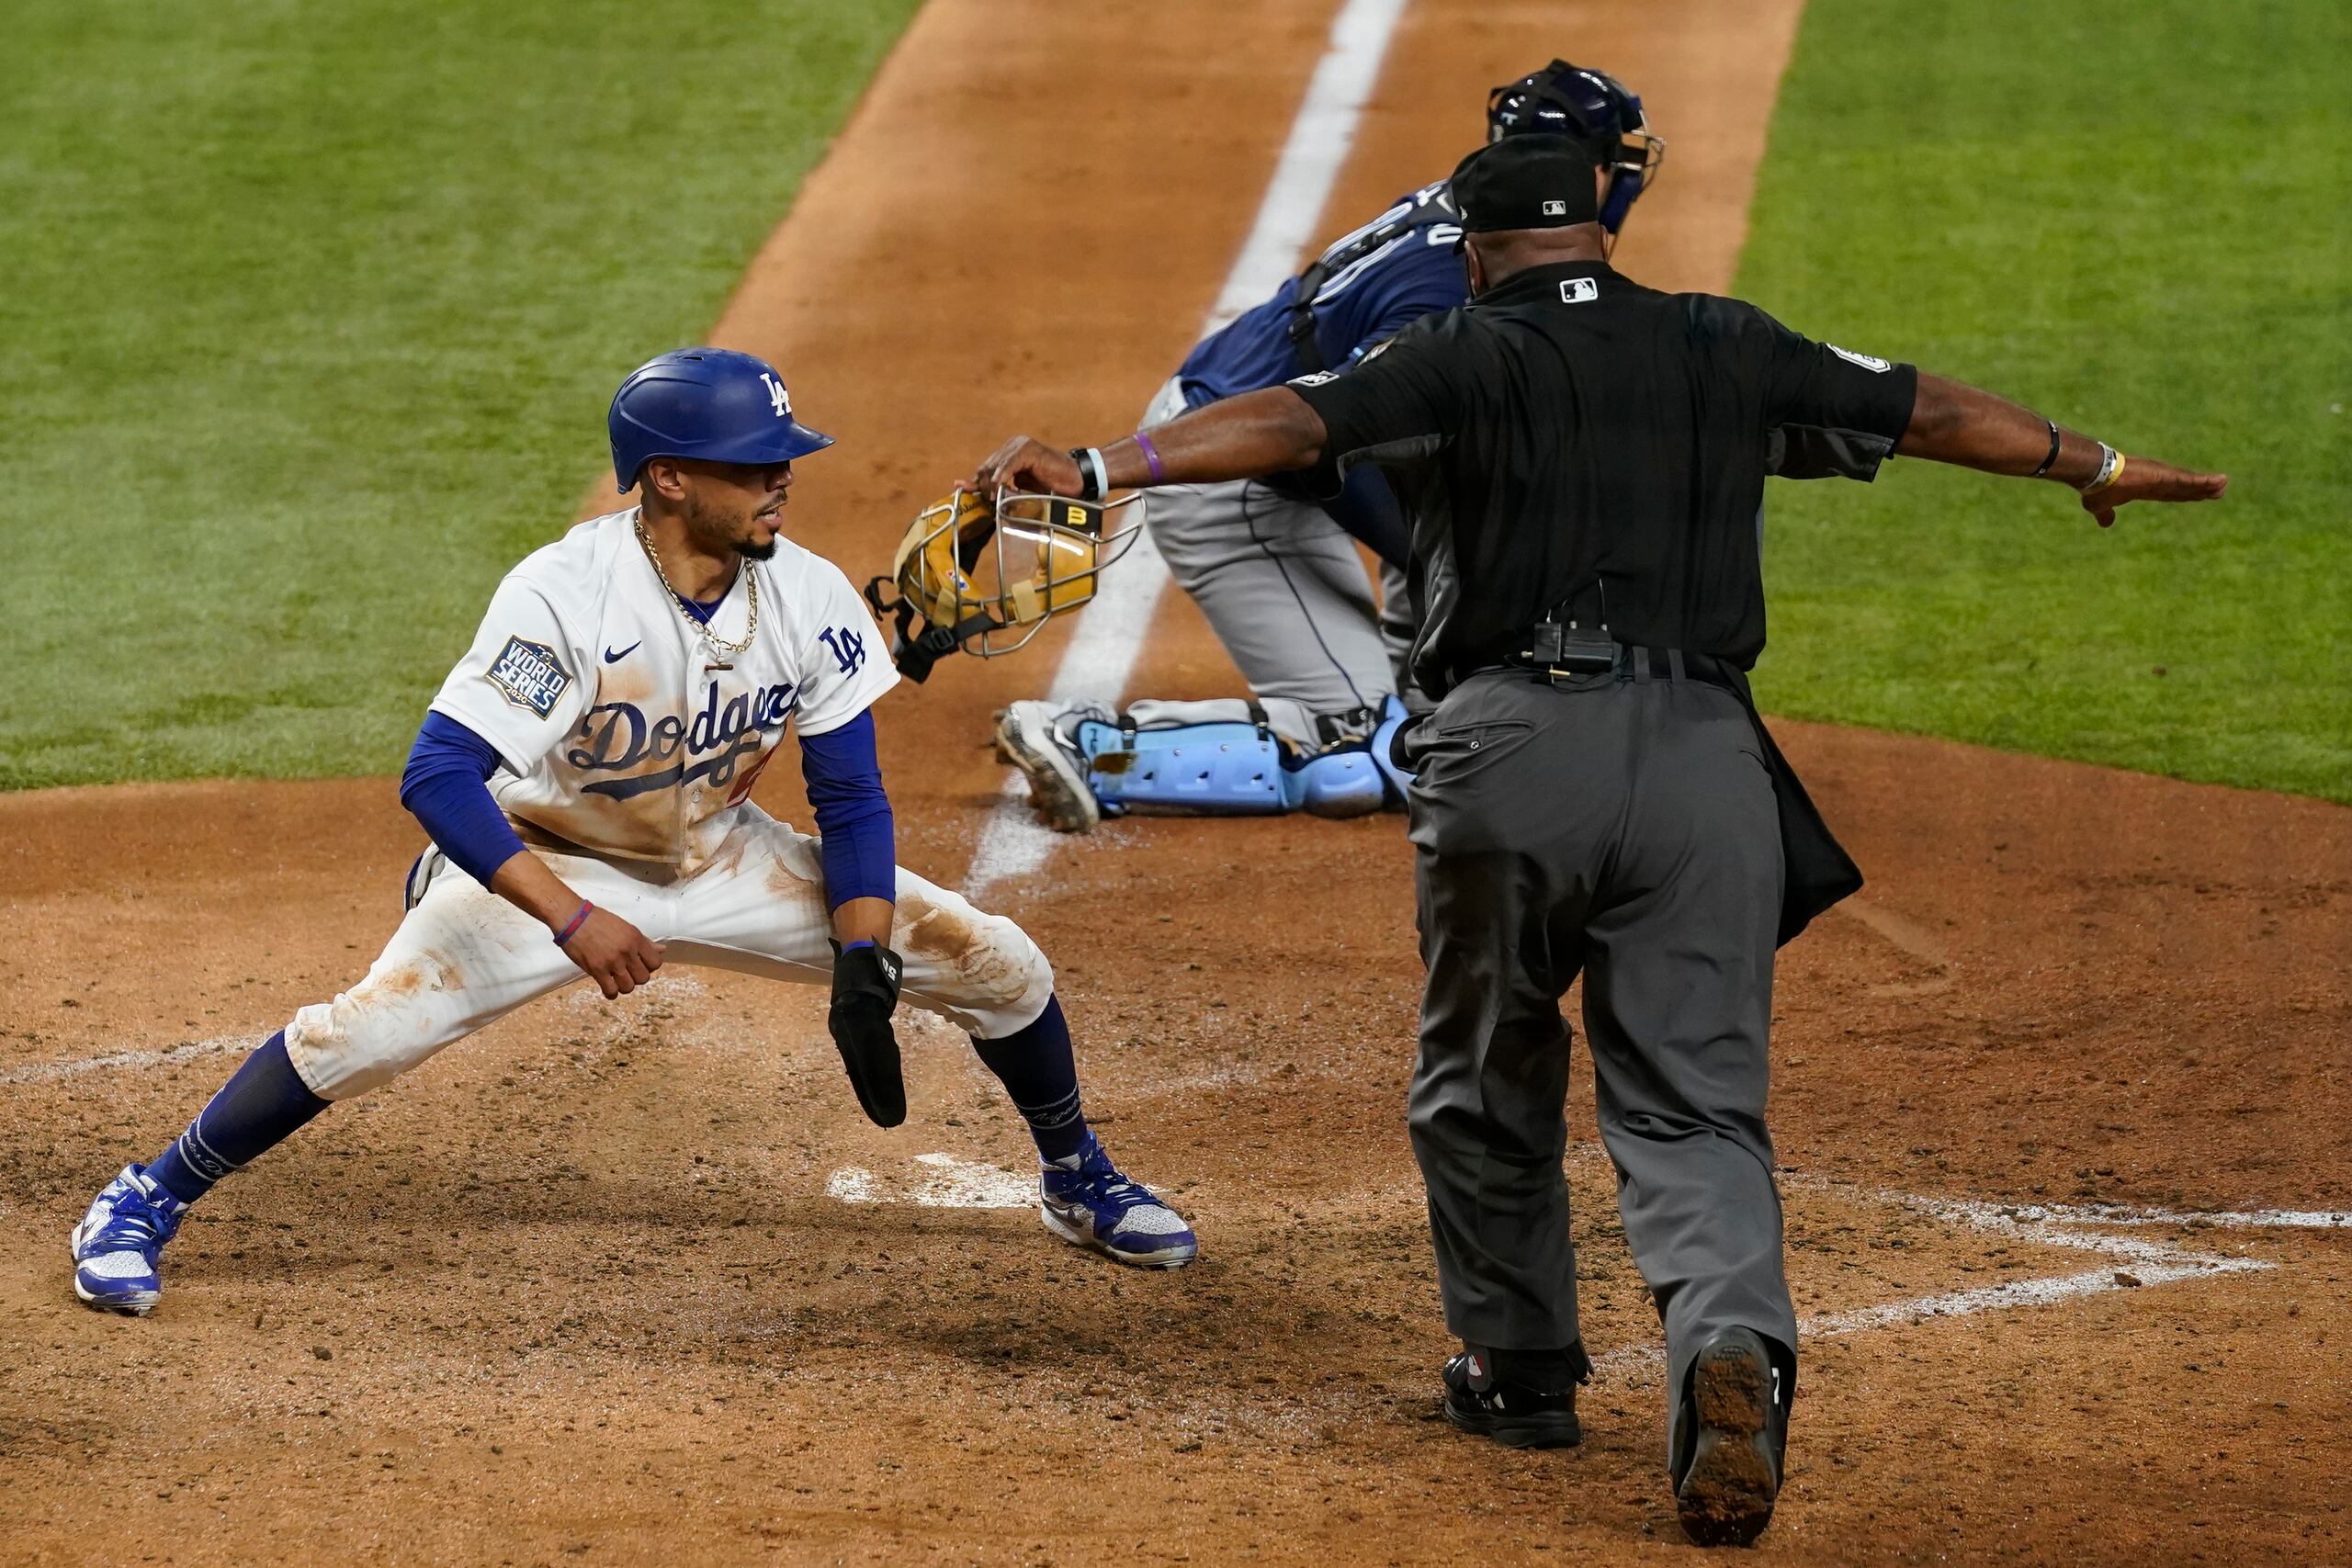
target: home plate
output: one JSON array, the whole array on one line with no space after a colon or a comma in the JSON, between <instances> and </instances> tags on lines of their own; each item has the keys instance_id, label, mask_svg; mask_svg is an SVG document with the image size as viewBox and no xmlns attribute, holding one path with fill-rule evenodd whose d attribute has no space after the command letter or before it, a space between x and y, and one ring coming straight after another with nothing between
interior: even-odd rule
<instances>
[{"instance_id":1,"label":"home plate","mask_svg":"<svg viewBox=\"0 0 2352 1568\"><path fill-rule=\"evenodd\" d=\"M913 1163L924 1172L913 1184L890 1182L862 1167L845 1167L832 1173L827 1182L827 1194L841 1201L852 1203L910 1202L922 1206L980 1209L1015 1209L1034 1206L1039 1200L1036 1176L1013 1173L986 1163L962 1160L943 1152L917 1156Z\"/></svg>"}]
</instances>

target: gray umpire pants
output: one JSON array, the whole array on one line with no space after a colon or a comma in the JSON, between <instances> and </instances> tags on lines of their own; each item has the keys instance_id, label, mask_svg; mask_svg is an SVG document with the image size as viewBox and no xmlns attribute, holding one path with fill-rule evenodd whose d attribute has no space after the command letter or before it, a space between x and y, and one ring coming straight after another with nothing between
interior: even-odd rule
<instances>
[{"instance_id":1,"label":"gray umpire pants","mask_svg":"<svg viewBox=\"0 0 2352 1568\"><path fill-rule=\"evenodd\" d=\"M1570 1037L1557 1003L1581 971L1601 1136L1616 1171L1623 1232L1665 1325L1673 1391L1715 1330L1744 1325L1794 1350L1796 1324L1783 1273L1781 1217L1766 1122L1767 1038L1782 872L1774 795L1755 729L1736 697L1717 687L1649 671L1645 656L1627 649L1617 671L1560 689L1526 671L1487 671L1452 690L1411 739L1420 770L1409 794L1426 990L1408 1116L1425 1184L1446 1322L1464 1343L1494 1349L1555 1350L1580 1342L1564 1157Z\"/></svg>"}]
</instances>

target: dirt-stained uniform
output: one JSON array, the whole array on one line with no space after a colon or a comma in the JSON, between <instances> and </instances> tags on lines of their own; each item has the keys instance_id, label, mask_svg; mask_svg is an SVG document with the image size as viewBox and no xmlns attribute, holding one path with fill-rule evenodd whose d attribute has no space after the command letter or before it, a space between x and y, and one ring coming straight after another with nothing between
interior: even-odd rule
<instances>
[{"instance_id":1,"label":"dirt-stained uniform","mask_svg":"<svg viewBox=\"0 0 2352 1568\"><path fill-rule=\"evenodd\" d=\"M76 1297L95 1309L144 1316L161 1302L160 1256L194 1203L339 1101L370 1092L518 1007L588 977L612 998L634 989L667 960L832 987L827 1022L862 1110L884 1128L908 1114L893 1013L902 998L959 1025L1027 1123L1040 1156L1040 1220L1062 1239L1138 1267L1179 1268L1198 1251L1182 1216L1114 1167L1084 1118L1072 1043L1046 956L1019 927L899 866L869 709L896 682L865 604L836 566L759 523L781 515L794 464L832 444L798 422L775 367L742 351L692 347L655 357L622 382L607 413L616 482L645 502L574 526L506 574L469 649L435 696L403 775L401 798L433 840L409 874L405 916L367 976L330 1000L307 1005L252 1054L152 1163L125 1165L67 1236ZM796 731L817 836L772 819L750 795L789 730ZM673 526L724 564L714 598L687 599L673 587L656 536ZM767 508L726 520L726 494L769 497ZM554 886L557 915L532 907L533 873Z\"/></svg>"}]
</instances>

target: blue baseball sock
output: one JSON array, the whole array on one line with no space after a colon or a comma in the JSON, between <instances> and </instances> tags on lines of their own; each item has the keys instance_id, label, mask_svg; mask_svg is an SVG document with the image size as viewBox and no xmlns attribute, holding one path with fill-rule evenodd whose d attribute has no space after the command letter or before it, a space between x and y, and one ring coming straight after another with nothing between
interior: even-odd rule
<instances>
[{"instance_id":1,"label":"blue baseball sock","mask_svg":"<svg viewBox=\"0 0 2352 1568\"><path fill-rule=\"evenodd\" d=\"M286 1138L327 1108L331 1102L312 1093L292 1067L281 1030L253 1053L175 1141L146 1168L149 1177L183 1202L194 1203L218 1181Z\"/></svg>"},{"instance_id":2,"label":"blue baseball sock","mask_svg":"<svg viewBox=\"0 0 2352 1568\"><path fill-rule=\"evenodd\" d=\"M1043 1159L1049 1162L1073 1157L1084 1149L1091 1134L1082 1112L1070 1032L1057 996L1049 999L1043 1013L1027 1027L996 1040L973 1039L974 1049L981 1060L1002 1082L1014 1106L1027 1122Z\"/></svg>"}]
</instances>

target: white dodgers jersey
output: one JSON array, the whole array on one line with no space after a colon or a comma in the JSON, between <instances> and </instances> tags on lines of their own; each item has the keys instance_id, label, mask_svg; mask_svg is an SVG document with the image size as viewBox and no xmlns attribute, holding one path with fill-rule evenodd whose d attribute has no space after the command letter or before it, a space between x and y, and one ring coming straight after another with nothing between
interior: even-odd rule
<instances>
[{"instance_id":1,"label":"white dodgers jersey","mask_svg":"<svg viewBox=\"0 0 2352 1568\"><path fill-rule=\"evenodd\" d=\"M806 737L837 729L864 711L899 679L866 606L834 564L780 536L770 560L745 560L708 626L719 642L741 643L751 623L751 580L757 577L757 632L743 653L721 654L690 624L639 542L636 508L583 522L514 567L499 587L473 643L430 706L487 739L503 761L490 788L526 840L610 857L668 863L688 875L706 864L727 833L717 815L746 798L792 720Z\"/></svg>"}]
</instances>

